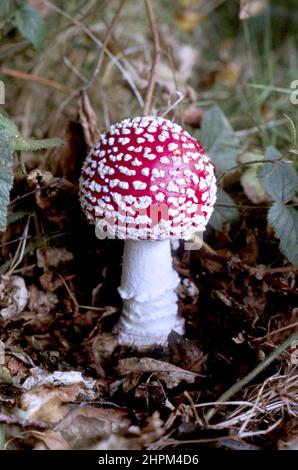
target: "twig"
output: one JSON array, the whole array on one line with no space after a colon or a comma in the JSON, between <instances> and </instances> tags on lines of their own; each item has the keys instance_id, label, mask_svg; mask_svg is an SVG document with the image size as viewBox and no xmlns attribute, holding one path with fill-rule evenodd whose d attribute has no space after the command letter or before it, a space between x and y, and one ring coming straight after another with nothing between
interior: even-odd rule
<instances>
[{"instance_id":1,"label":"twig","mask_svg":"<svg viewBox=\"0 0 298 470\"><path fill-rule=\"evenodd\" d=\"M72 23L74 24L82 30L98 47L102 48L103 46L102 42L98 39L92 31L82 23L76 19L71 17L67 12L60 8L50 1L46 0L41 1L50 8L66 18ZM119 61L109 50L108 48L103 49L110 59L119 69L123 76L127 81L134 93L141 108L143 108L144 104L143 99L132 78ZM78 94L80 90L79 90L69 98L72 98Z\"/></svg>"},{"instance_id":2,"label":"twig","mask_svg":"<svg viewBox=\"0 0 298 470\"><path fill-rule=\"evenodd\" d=\"M291 335L263 361L254 368L251 372L238 382L234 384L225 392L220 396L216 402L229 400L232 396L238 392L245 386L248 384L258 375L274 361L278 356L291 346L293 342L298 340L298 332L296 332ZM206 421L209 422L217 411L213 408L206 414Z\"/></svg>"},{"instance_id":3,"label":"twig","mask_svg":"<svg viewBox=\"0 0 298 470\"><path fill-rule=\"evenodd\" d=\"M176 91L176 93L182 95L179 89L176 73L174 61L172 56L170 48L167 49L169 50L163 51L166 56L167 56L171 70L172 70L173 79ZM179 105L178 110L180 123L181 122L182 124L183 120L183 115L181 107ZM180 104L176 102L175 105ZM183 100L185 96L186 95L184 95ZM168 109L167 112L169 111Z\"/></svg>"},{"instance_id":4,"label":"twig","mask_svg":"<svg viewBox=\"0 0 298 470\"><path fill-rule=\"evenodd\" d=\"M285 330L294 328L298 327L298 322L295 322L295 323L287 325L276 330L272 331L261 337L255 338L254 338L250 341L254 342L259 341L266 339L270 336L272 336Z\"/></svg>"},{"instance_id":5,"label":"twig","mask_svg":"<svg viewBox=\"0 0 298 470\"><path fill-rule=\"evenodd\" d=\"M170 105L167 109L161 116L162 117L164 117L173 109L182 101L184 100L185 96L185 95L178 91L176 91L176 92L179 97L175 102Z\"/></svg>"},{"instance_id":6,"label":"twig","mask_svg":"<svg viewBox=\"0 0 298 470\"><path fill-rule=\"evenodd\" d=\"M63 58L63 60L64 64L71 70L74 75L82 81L82 82L87 83L88 80L87 79L71 62L65 55Z\"/></svg>"},{"instance_id":7,"label":"twig","mask_svg":"<svg viewBox=\"0 0 298 470\"><path fill-rule=\"evenodd\" d=\"M218 207L228 208L242 210L250 209L255 210L268 209L269 206L267 205L259 205L235 204L231 204L215 203L215 206ZM295 204L286 204L287 207L297 207L298 205L298 204L293 203ZM276 269L282 269L280 268L273 268ZM280 271L281 272L286 272L284 271ZM279 271L275 271L275 272L279 272ZM289 271L291 271L290 268Z\"/></svg>"},{"instance_id":8,"label":"twig","mask_svg":"<svg viewBox=\"0 0 298 470\"><path fill-rule=\"evenodd\" d=\"M19 70L7 68L5 67L1 67L0 71L2 74L29 81L37 83L41 85L56 89L58 91L65 94L69 95L74 91L70 87L66 86L48 78L34 75Z\"/></svg>"},{"instance_id":9,"label":"twig","mask_svg":"<svg viewBox=\"0 0 298 470\"><path fill-rule=\"evenodd\" d=\"M270 121L263 124L260 124L260 126L256 126L248 129L239 130L234 132L234 135L238 137L239 138L241 138L253 135L259 133L260 131L268 129L285 124L288 120L285 118L280 118L282 119Z\"/></svg>"},{"instance_id":10,"label":"twig","mask_svg":"<svg viewBox=\"0 0 298 470\"><path fill-rule=\"evenodd\" d=\"M25 228L23 232L22 239L19 244L13 259L10 265L10 267L6 274L8 276L12 275L15 269L19 266L23 259L25 254L25 250L27 242L29 229L31 215L27 218L27 222Z\"/></svg>"},{"instance_id":11,"label":"twig","mask_svg":"<svg viewBox=\"0 0 298 470\"><path fill-rule=\"evenodd\" d=\"M29 197L29 196L37 193L38 192L43 190L44 189L57 186L60 184L64 183L66 180L62 177L57 181L41 186L35 189L20 196L18 196L14 199L10 201L9 206L11 206L17 203L23 199Z\"/></svg>"},{"instance_id":12,"label":"twig","mask_svg":"<svg viewBox=\"0 0 298 470\"><path fill-rule=\"evenodd\" d=\"M87 84L83 87L84 90L88 89L94 82L100 71L107 48L109 41L110 41L113 30L126 1L127 0L122 0L120 4L106 33L106 35L102 44L97 63L93 74L91 78Z\"/></svg>"},{"instance_id":13,"label":"twig","mask_svg":"<svg viewBox=\"0 0 298 470\"><path fill-rule=\"evenodd\" d=\"M273 268L269 268L269 274L276 274L290 272L296 272L298 269L297 267L291 265L289 266L279 267ZM290 205L292 207L296 205ZM288 204L287 206L289 206Z\"/></svg>"},{"instance_id":14,"label":"twig","mask_svg":"<svg viewBox=\"0 0 298 470\"><path fill-rule=\"evenodd\" d=\"M279 158L274 160L267 159L259 160L252 160L254 161L240 163L230 168L222 173L217 179L216 183L218 184L230 173L239 169L244 166L244 167L249 166L253 164L258 164L269 163L274 164L283 160L284 160L287 154L283 155Z\"/></svg>"},{"instance_id":15,"label":"twig","mask_svg":"<svg viewBox=\"0 0 298 470\"><path fill-rule=\"evenodd\" d=\"M145 101L144 110L144 115L148 115L150 113L152 104L153 96L156 80L157 72L157 68L159 63L161 52L159 35L156 22L151 0L145 0L146 6L149 22L153 37L154 53L154 57L150 74L149 82Z\"/></svg>"},{"instance_id":16,"label":"twig","mask_svg":"<svg viewBox=\"0 0 298 470\"><path fill-rule=\"evenodd\" d=\"M61 274L57 273L58 278L59 277L68 293L69 296L73 303L74 307L74 313L77 314L79 313L79 305L74 293L71 291L67 283L64 278Z\"/></svg>"}]
</instances>

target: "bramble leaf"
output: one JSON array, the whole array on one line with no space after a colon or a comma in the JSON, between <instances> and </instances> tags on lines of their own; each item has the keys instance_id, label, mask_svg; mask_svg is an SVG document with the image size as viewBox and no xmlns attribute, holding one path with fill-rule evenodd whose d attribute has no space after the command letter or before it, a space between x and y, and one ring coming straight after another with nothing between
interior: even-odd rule
<instances>
[{"instance_id":1,"label":"bramble leaf","mask_svg":"<svg viewBox=\"0 0 298 470\"><path fill-rule=\"evenodd\" d=\"M5 230L7 225L7 210L9 202L10 192L12 188L13 182L13 158L12 153L9 147L8 137L3 129L0 129L0 231Z\"/></svg>"},{"instance_id":2,"label":"bramble leaf","mask_svg":"<svg viewBox=\"0 0 298 470\"><path fill-rule=\"evenodd\" d=\"M267 192L273 200L277 201L281 201L285 203L292 199L297 189L298 181L298 177L296 172L293 166L290 162L286 161L278 161L280 162L269 163L265 163L259 167L257 173L261 183Z\"/></svg>"},{"instance_id":3,"label":"bramble leaf","mask_svg":"<svg viewBox=\"0 0 298 470\"><path fill-rule=\"evenodd\" d=\"M270 209L268 213L268 221L273 227L275 231L276 236L280 241L280 250L288 259L293 265L298 266L298 211L291 207L286 206L281 202L275 202Z\"/></svg>"},{"instance_id":4,"label":"bramble leaf","mask_svg":"<svg viewBox=\"0 0 298 470\"><path fill-rule=\"evenodd\" d=\"M228 193L219 187L217 190L217 199L215 208L209 222L210 225L217 230L221 230L222 227L225 222L232 222L236 221L239 217L239 213L237 207L224 207L227 206L235 206L235 203L231 197L227 194Z\"/></svg>"},{"instance_id":5,"label":"bramble leaf","mask_svg":"<svg viewBox=\"0 0 298 470\"><path fill-rule=\"evenodd\" d=\"M17 26L21 35L32 43L37 51L41 51L43 48L44 40L45 38L46 26L45 22L38 12L31 5L24 2L20 6L17 10L15 16Z\"/></svg>"},{"instance_id":6,"label":"bramble leaf","mask_svg":"<svg viewBox=\"0 0 298 470\"><path fill-rule=\"evenodd\" d=\"M217 170L225 171L236 165L236 158L238 151L237 147L239 143L239 139L235 135L231 126L226 116L218 106L215 106L204 113L202 121L202 128L200 134L200 138L204 147L212 161L215 163Z\"/></svg>"}]
</instances>

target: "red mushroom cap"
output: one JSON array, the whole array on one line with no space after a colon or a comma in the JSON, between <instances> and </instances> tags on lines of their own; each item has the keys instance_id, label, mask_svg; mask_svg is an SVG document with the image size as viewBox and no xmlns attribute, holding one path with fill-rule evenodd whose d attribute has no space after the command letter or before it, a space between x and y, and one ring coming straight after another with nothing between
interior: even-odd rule
<instances>
[{"instance_id":1,"label":"red mushroom cap","mask_svg":"<svg viewBox=\"0 0 298 470\"><path fill-rule=\"evenodd\" d=\"M82 207L88 219L111 236L126 239L146 239L189 238L195 231L203 231L212 213L216 197L216 184L213 167L201 144L177 124L163 118L146 116L127 119L110 127L107 133L100 136L99 142L86 158L80 180L80 196Z\"/></svg>"}]
</instances>

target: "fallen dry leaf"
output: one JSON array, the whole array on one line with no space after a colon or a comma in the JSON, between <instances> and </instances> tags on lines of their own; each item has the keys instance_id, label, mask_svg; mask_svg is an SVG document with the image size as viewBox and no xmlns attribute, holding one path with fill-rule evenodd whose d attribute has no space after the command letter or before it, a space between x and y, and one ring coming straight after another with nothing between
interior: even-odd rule
<instances>
[{"instance_id":1,"label":"fallen dry leaf","mask_svg":"<svg viewBox=\"0 0 298 470\"><path fill-rule=\"evenodd\" d=\"M77 384L82 384L86 390L91 390L95 387L96 381L91 378L84 378L81 372L77 371L65 371L67 372L56 371L52 373L49 373L43 369L37 367L30 369L31 376L27 378L23 384L23 388L26 390L29 390L34 387L39 386L48 385L61 386L65 386Z\"/></svg>"},{"instance_id":2,"label":"fallen dry leaf","mask_svg":"<svg viewBox=\"0 0 298 470\"><path fill-rule=\"evenodd\" d=\"M41 315L45 315L49 313L54 309L58 302L58 298L54 293L50 292L44 292L40 290L34 285L29 287L29 296L28 307L29 311L34 311Z\"/></svg>"},{"instance_id":3,"label":"fallen dry leaf","mask_svg":"<svg viewBox=\"0 0 298 470\"><path fill-rule=\"evenodd\" d=\"M171 362L176 364L180 364L184 369L189 370L195 373L200 373L204 364L205 364L207 357L202 351L199 347L189 340L187 340L184 336L180 335L173 330L168 337L168 343L170 351Z\"/></svg>"},{"instance_id":4,"label":"fallen dry leaf","mask_svg":"<svg viewBox=\"0 0 298 470\"><path fill-rule=\"evenodd\" d=\"M54 388L47 386L36 387L24 392L20 398L20 403L19 407L26 412L26 419L32 422L55 423L60 420L69 412L69 408L66 406L62 406L63 403L75 400L81 392L81 387L79 383L71 385Z\"/></svg>"},{"instance_id":5,"label":"fallen dry leaf","mask_svg":"<svg viewBox=\"0 0 298 470\"><path fill-rule=\"evenodd\" d=\"M91 349L91 353L95 368L100 376L103 377L105 376L105 371L104 373L103 365L106 359L110 357L117 346L118 345L117 336L113 334L105 333L100 333L92 339Z\"/></svg>"},{"instance_id":6,"label":"fallen dry leaf","mask_svg":"<svg viewBox=\"0 0 298 470\"><path fill-rule=\"evenodd\" d=\"M69 412L55 427L55 431L59 431L64 438L72 448L79 449L86 449L96 445L102 441L108 439L109 436L115 434L120 435L126 432L130 425L130 421L125 410L116 408L103 409L88 405L84 406L78 407Z\"/></svg>"},{"instance_id":7,"label":"fallen dry leaf","mask_svg":"<svg viewBox=\"0 0 298 470\"><path fill-rule=\"evenodd\" d=\"M184 381L188 383L193 383L199 375L175 366L171 364L147 357L143 358L131 357L133 358L122 359L119 361L117 369L120 375L126 375L132 373L132 372L137 374L144 373L151 373L157 376L161 380L165 382L168 388L173 388L179 385L180 382Z\"/></svg>"},{"instance_id":8,"label":"fallen dry leaf","mask_svg":"<svg viewBox=\"0 0 298 470\"><path fill-rule=\"evenodd\" d=\"M46 247L41 249L36 249L37 261L37 266L42 269L46 270L50 267L57 267L61 264L71 261L74 257L72 253L63 248L50 247Z\"/></svg>"},{"instance_id":9,"label":"fallen dry leaf","mask_svg":"<svg viewBox=\"0 0 298 470\"><path fill-rule=\"evenodd\" d=\"M3 319L7 320L12 318L16 316L24 310L27 304L28 300L28 291L25 282L23 278L19 276L10 276L8 277L2 276L0 280L0 315Z\"/></svg>"},{"instance_id":10,"label":"fallen dry leaf","mask_svg":"<svg viewBox=\"0 0 298 470\"><path fill-rule=\"evenodd\" d=\"M38 443L35 445L34 450L70 450L71 448L67 442L63 437L61 433L50 430L43 432L41 431L31 430L29 435L38 440Z\"/></svg>"}]
</instances>

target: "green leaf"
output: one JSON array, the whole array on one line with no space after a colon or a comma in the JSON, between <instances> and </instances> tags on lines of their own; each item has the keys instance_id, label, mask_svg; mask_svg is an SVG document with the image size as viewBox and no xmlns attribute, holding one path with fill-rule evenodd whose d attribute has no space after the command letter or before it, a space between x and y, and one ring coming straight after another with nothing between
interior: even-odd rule
<instances>
[{"instance_id":1,"label":"green leaf","mask_svg":"<svg viewBox=\"0 0 298 470\"><path fill-rule=\"evenodd\" d=\"M200 134L200 138L209 156L219 170L225 171L236 165L236 158L238 151L237 147L239 143L238 139L234 134L233 130L226 116L218 106L215 106L204 113L202 121L202 128Z\"/></svg>"},{"instance_id":2,"label":"green leaf","mask_svg":"<svg viewBox=\"0 0 298 470\"><path fill-rule=\"evenodd\" d=\"M43 149L47 149L60 147L64 145L64 141L58 138L52 138L39 140L35 139L24 139L23 137L19 136L15 139L14 144L14 150L27 151L35 151Z\"/></svg>"},{"instance_id":3,"label":"green leaf","mask_svg":"<svg viewBox=\"0 0 298 470\"><path fill-rule=\"evenodd\" d=\"M269 163L265 163L259 167L257 173L261 183L265 189L267 193L271 196L273 200L278 201L287 202L292 199L294 195L297 188L298 183L298 179L297 174L293 166L290 162L284 161Z\"/></svg>"},{"instance_id":4,"label":"green leaf","mask_svg":"<svg viewBox=\"0 0 298 470\"><path fill-rule=\"evenodd\" d=\"M8 137L3 129L0 129L0 231L5 230L7 225L7 210L9 202L9 198L13 183L13 160L12 153L9 147Z\"/></svg>"},{"instance_id":5,"label":"green leaf","mask_svg":"<svg viewBox=\"0 0 298 470\"><path fill-rule=\"evenodd\" d=\"M209 222L210 225L217 230L221 230L224 223L228 222L232 222L236 221L239 217L239 210L235 207L225 207L225 205L230 206L235 206L235 203L231 197L227 194L228 193L219 187L217 190L217 199L214 211ZM224 206L219 206L222 204Z\"/></svg>"},{"instance_id":6,"label":"green leaf","mask_svg":"<svg viewBox=\"0 0 298 470\"><path fill-rule=\"evenodd\" d=\"M266 149L265 155L265 159L268 160L278 160L282 158L282 154L273 146L268 146Z\"/></svg>"},{"instance_id":7,"label":"green leaf","mask_svg":"<svg viewBox=\"0 0 298 470\"><path fill-rule=\"evenodd\" d=\"M13 6L12 3L14 3L10 0L0 0L0 20L4 20L8 18L11 12L12 6Z\"/></svg>"},{"instance_id":8,"label":"green leaf","mask_svg":"<svg viewBox=\"0 0 298 470\"><path fill-rule=\"evenodd\" d=\"M5 129L6 133L8 138L13 137L19 134L19 131L17 127L14 123L13 121L12 121L7 117L0 113L0 129Z\"/></svg>"},{"instance_id":9,"label":"green leaf","mask_svg":"<svg viewBox=\"0 0 298 470\"><path fill-rule=\"evenodd\" d=\"M280 250L288 259L293 265L298 266L298 211L291 207L287 207L281 202L275 202L270 209L268 213L268 221L273 227L275 231L276 236L280 241Z\"/></svg>"},{"instance_id":10,"label":"green leaf","mask_svg":"<svg viewBox=\"0 0 298 470\"><path fill-rule=\"evenodd\" d=\"M43 19L37 11L30 5L26 3L22 3L17 10L15 15L16 23L20 33L23 37L31 42L38 51L42 50L45 37L45 33L46 25Z\"/></svg>"},{"instance_id":11,"label":"green leaf","mask_svg":"<svg viewBox=\"0 0 298 470\"><path fill-rule=\"evenodd\" d=\"M8 215L7 220L7 226L21 220L22 219L29 216L30 215L32 215L32 212L23 210L19 210L21 211L10 212Z\"/></svg>"},{"instance_id":12,"label":"green leaf","mask_svg":"<svg viewBox=\"0 0 298 470\"><path fill-rule=\"evenodd\" d=\"M52 138L39 140L35 139L25 139L20 133L16 125L8 118L0 113L0 130L4 129L7 136L9 145L11 151L34 151L42 149L46 149L60 147L64 145L64 141L58 138Z\"/></svg>"}]
</instances>

